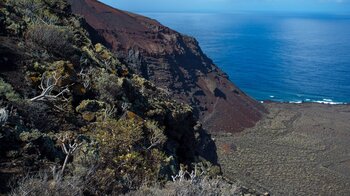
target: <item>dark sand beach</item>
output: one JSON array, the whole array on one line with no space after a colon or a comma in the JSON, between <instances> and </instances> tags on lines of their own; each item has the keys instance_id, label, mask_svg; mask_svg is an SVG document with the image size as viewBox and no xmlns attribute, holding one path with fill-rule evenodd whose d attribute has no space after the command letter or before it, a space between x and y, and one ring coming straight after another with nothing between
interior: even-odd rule
<instances>
[{"instance_id":1,"label":"dark sand beach","mask_svg":"<svg viewBox=\"0 0 350 196\"><path fill-rule=\"evenodd\" d=\"M223 172L228 178L234 181L239 179L243 185L262 191L267 191L274 195L350 195L350 105L329 105L309 103L303 104L293 104L269 103L264 105L270 112L253 128L247 129L241 133L231 134L217 134L213 135L217 144L219 161L222 166Z\"/></svg>"}]
</instances>

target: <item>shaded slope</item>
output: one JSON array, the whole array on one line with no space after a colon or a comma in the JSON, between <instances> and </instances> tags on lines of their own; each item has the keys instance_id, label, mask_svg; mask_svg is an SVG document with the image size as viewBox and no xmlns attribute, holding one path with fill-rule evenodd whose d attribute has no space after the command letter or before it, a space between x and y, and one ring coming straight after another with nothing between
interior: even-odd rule
<instances>
[{"instance_id":1,"label":"shaded slope","mask_svg":"<svg viewBox=\"0 0 350 196\"><path fill-rule=\"evenodd\" d=\"M215 175L221 172L216 163L216 147L210 136L199 126L190 106L178 103L152 83L140 76L132 73L128 64L123 64L106 48L101 44L92 44L85 21L72 14L66 1L58 0L12 1L0 2L0 67L0 195L8 193L17 183L21 193L16 195L25 194L24 188L29 186L30 195L57 195L45 190L44 183L32 183L34 179L51 183L46 190L57 191L62 195L81 195L65 188L57 189L55 184L60 186L74 177L78 183L70 183L70 188L77 189L85 195L101 195L118 194L137 189L147 180L148 183L166 180L177 173L181 165L186 165L189 170L194 164ZM34 188L45 193L35 192ZM61 189L70 193L62 193ZM24 181L16 180L23 177ZM45 175L50 169L50 175ZM28 186L22 185L29 182ZM13 184L9 183L13 178ZM79 182L81 178L85 182Z\"/></svg>"},{"instance_id":2,"label":"shaded slope","mask_svg":"<svg viewBox=\"0 0 350 196\"><path fill-rule=\"evenodd\" d=\"M188 103L195 108L195 112L202 122L205 128L211 131L220 131L235 132L254 125L261 117L265 110L260 104L246 95L231 82L229 80L226 74L221 71L201 50L197 42L194 38L182 35L162 25L156 21L142 16L115 9L94 0L71 0L73 12L84 16L88 24L92 26L105 40L107 44L119 58L131 65L137 73L157 84L158 86L168 89L169 93L176 99Z\"/></svg>"}]
</instances>

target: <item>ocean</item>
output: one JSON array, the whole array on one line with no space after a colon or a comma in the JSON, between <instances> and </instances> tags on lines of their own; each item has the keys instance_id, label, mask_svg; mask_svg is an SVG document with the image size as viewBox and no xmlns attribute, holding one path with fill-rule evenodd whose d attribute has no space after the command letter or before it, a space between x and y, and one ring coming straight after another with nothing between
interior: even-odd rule
<instances>
[{"instance_id":1,"label":"ocean","mask_svg":"<svg viewBox=\"0 0 350 196\"><path fill-rule=\"evenodd\" d=\"M241 13L227 14L205 13L142 13L181 33L195 37L199 42L202 49L219 67L229 75L231 81L249 95L260 101L268 100L284 102L314 102L334 104L350 103L350 16L342 15L302 14L260 13Z\"/></svg>"}]
</instances>

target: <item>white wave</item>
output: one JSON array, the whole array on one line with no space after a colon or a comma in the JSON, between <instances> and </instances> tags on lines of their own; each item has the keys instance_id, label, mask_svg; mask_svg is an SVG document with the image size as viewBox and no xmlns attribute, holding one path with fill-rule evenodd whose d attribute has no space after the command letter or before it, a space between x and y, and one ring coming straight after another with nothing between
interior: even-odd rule
<instances>
[{"instance_id":1,"label":"white wave","mask_svg":"<svg viewBox=\"0 0 350 196\"><path fill-rule=\"evenodd\" d=\"M285 102L276 100L272 102L288 103L295 104L312 103L326 104L331 105L343 105L350 104L350 103L342 102L336 102L331 99L314 100L308 99L304 99L306 100L298 100ZM260 103L264 103L264 101L260 101Z\"/></svg>"},{"instance_id":2,"label":"white wave","mask_svg":"<svg viewBox=\"0 0 350 196\"><path fill-rule=\"evenodd\" d=\"M328 101L322 100L324 101L312 101L315 103L325 104L334 105L343 105L347 103L342 102L338 102Z\"/></svg>"},{"instance_id":3,"label":"white wave","mask_svg":"<svg viewBox=\"0 0 350 196\"><path fill-rule=\"evenodd\" d=\"M298 104L307 103L318 103L322 104L337 105L342 105L347 104L349 103L341 102L336 102L332 100L328 99L318 100L305 99L305 101L297 100L299 101L289 101L288 103Z\"/></svg>"},{"instance_id":4,"label":"white wave","mask_svg":"<svg viewBox=\"0 0 350 196\"><path fill-rule=\"evenodd\" d=\"M289 103L299 104L304 102L302 101L289 101Z\"/></svg>"}]
</instances>

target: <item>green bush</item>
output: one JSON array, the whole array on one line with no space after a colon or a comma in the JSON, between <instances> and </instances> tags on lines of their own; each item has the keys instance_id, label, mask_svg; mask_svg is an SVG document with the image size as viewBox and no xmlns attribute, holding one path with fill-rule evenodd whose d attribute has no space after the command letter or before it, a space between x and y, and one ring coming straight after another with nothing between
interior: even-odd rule
<instances>
[{"instance_id":1,"label":"green bush","mask_svg":"<svg viewBox=\"0 0 350 196\"><path fill-rule=\"evenodd\" d=\"M122 78L118 78L116 75L107 73L106 72L102 72L95 80L95 90L98 92L100 99L108 103L112 103L116 101L119 97L120 98L123 93L123 80Z\"/></svg>"},{"instance_id":2,"label":"green bush","mask_svg":"<svg viewBox=\"0 0 350 196\"><path fill-rule=\"evenodd\" d=\"M4 97L8 100L14 102L18 101L20 100L20 96L16 93L11 85L7 83L1 78L0 79L0 97Z\"/></svg>"},{"instance_id":3,"label":"green bush","mask_svg":"<svg viewBox=\"0 0 350 196\"><path fill-rule=\"evenodd\" d=\"M115 155L120 155L127 154L132 151L134 151L139 148L142 144L143 132L142 127L139 123L132 120L109 120L100 123L99 122L94 133L93 138L94 136L101 146L101 154L112 159L109 161L113 161Z\"/></svg>"},{"instance_id":4,"label":"green bush","mask_svg":"<svg viewBox=\"0 0 350 196\"><path fill-rule=\"evenodd\" d=\"M122 187L121 190L130 190L135 189L146 182L154 182L158 179L161 168L165 163L166 156L157 149L147 149L147 139L144 128L143 121L139 121L135 119L128 119L114 120L110 119L103 122L99 122L95 127L91 127L91 138L97 141L99 146L99 170L95 176L96 180L96 183L113 181L114 183L108 185L104 190L112 190L116 191L116 187ZM101 184L98 186L102 187L106 185Z\"/></svg>"}]
</instances>

